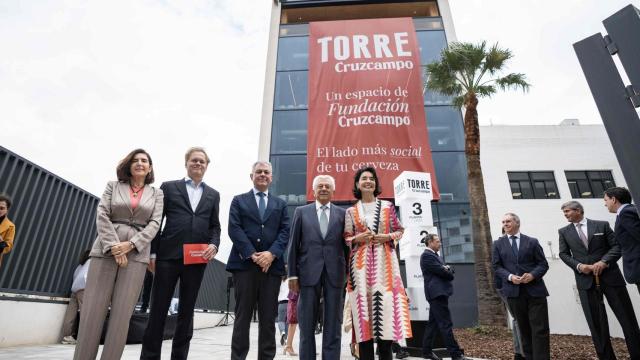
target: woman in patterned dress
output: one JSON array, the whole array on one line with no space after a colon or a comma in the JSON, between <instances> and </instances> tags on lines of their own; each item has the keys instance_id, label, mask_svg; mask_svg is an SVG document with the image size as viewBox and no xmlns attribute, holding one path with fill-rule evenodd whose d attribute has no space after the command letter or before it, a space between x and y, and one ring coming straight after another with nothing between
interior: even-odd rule
<instances>
[{"instance_id":1,"label":"woman in patterned dress","mask_svg":"<svg viewBox=\"0 0 640 360\"><path fill-rule=\"evenodd\" d=\"M397 217L393 203L375 198L381 192L378 179L374 168L368 167L359 170L355 175L353 193L358 200L355 205L348 209L345 216L345 242L350 248L347 294L349 298L353 320L353 328L362 360L374 359L373 343L374 339L378 342L379 359L392 359L391 345L393 341L412 337L407 296L402 281L395 249L398 240L402 237L403 229Z\"/></svg>"}]
</instances>

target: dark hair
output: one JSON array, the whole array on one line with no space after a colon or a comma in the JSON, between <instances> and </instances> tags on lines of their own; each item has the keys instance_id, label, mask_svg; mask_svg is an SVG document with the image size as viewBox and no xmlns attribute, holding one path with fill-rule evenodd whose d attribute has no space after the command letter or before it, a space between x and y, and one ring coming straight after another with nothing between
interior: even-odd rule
<instances>
[{"instance_id":1,"label":"dark hair","mask_svg":"<svg viewBox=\"0 0 640 360\"><path fill-rule=\"evenodd\" d=\"M149 161L149 165L152 166L153 163L150 155L143 149L138 148L132 151L123 159L119 163L116 169L117 177L119 181L126 182L130 181L132 176L131 171L131 165L135 156L141 153L146 155ZM151 171L146 175L144 184L149 184L153 183L155 179L154 174L153 168L151 167Z\"/></svg>"},{"instance_id":2,"label":"dark hair","mask_svg":"<svg viewBox=\"0 0 640 360\"><path fill-rule=\"evenodd\" d=\"M375 187L373 195L376 196L382 192L381 189L378 177L374 168L372 167L363 167L358 170L355 175L354 180L353 194L358 201L362 198L362 194L357 185L361 176L365 172L371 172L375 181Z\"/></svg>"},{"instance_id":3,"label":"dark hair","mask_svg":"<svg viewBox=\"0 0 640 360\"><path fill-rule=\"evenodd\" d=\"M91 249L86 249L80 254L79 259L79 263L80 265L84 265L89 258L90 256Z\"/></svg>"},{"instance_id":4,"label":"dark hair","mask_svg":"<svg viewBox=\"0 0 640 360\"><path fill-rule=\"evenodd\" d=\"M423 243L426 245L428 245L429 241L434 240L436 236L437 238L438 236L438 235L434 233L428 233L422 238L421 243Z\"/></svg>"},{"instance_id":5,"label":"dark hair","mask_svg":"<svg viewBox=\"0 0 640 360\"><path fill-rule=\"evenodd\" d=\"M12 205L12 201L10 197L8 195L4 194L0 194L0 202L5 202L7 206L7 210L9 210L10 209Z\"/></svg>"},{"instance_id":6,"label":"dark hair","mask_svg":"<svg viewBox=\"0 0 640 360\"><path fill-rule=\"evenodd\" d=\"M631 192L630 194L629 190L623 187L612 187L610 188L605 190L604 193L607 197L611 198L615 198L619 202L622 204L630 204L632 201Z\"/></svg>"}]
</instances>

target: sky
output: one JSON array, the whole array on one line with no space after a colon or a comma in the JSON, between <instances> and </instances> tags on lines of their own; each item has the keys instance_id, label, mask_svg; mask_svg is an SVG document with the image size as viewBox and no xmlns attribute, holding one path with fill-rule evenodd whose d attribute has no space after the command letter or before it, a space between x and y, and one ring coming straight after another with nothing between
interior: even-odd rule
<instances>
[{"instance_id":1,"label":"sky","mask_svg":"<svg viewBox=\"0 0 640 360\"><path fill-rule=\"evenodd\" d=\"M153 158L157 184L185 176L183 152L192 145L205 146L212 160L204 181L220 191L223 238L218 259L225 262L231 247L226 231L229 205L233 195L250 190L250 166L258 157L258 138L264 85L271 0L199 0L84 1L76 0L26 1L0 0L0 144L99 197L107 181L114 179L116 163L134 148L143 147ZM508 71L525 73L532 86L530 92L515 91L480 100L479 117L481 125L557 124L564 118L576 118L585 124L602 123L572 47L573 43L598 32L605 32L601 21L630 3L640 8L640 1L600 0L525 1L513 0L449 0L458 41L478 42L484 40L511 49L515 54Z\"/></svg>"}]
</instances>

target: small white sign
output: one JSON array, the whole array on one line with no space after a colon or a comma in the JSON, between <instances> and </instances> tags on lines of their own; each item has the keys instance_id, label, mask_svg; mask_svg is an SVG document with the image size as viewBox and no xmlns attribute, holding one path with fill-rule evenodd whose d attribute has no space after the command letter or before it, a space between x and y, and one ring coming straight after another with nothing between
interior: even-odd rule
<instances>
[{"instance_id":1,"label":"small white sign","mask_svg":"<svg viewBox=\"0 0 640 360\"><path fill-rule=\"evenodd\" d=\"M422 199L426 199L430 202L433 198L431 177L430 173L408 171L404 171L393 181L394 189L394 196L397 201L405 198Z\"/></svg>"},{"instance_id":2,"label":"small white sign","mask_svg":"<svg viewBox=\"0 0 640 360\"><path fill-rule=\"evenodd\" d=\"M412 256L404 258L405 262L406 286L411 287L419 288L424 286L424 280L420 265L420 256Z\"/></svg>"},{"instance_id":3,"label":"small white sign","mask_svg":"<svg viewBox=\"0 0 640 360\"><path fill-rule=\"evenodd\" d=\"M416 256L420 257L426 246L426 244L422 243L422 239L428 234L437 234L437 228L432 226L423 226L421 227L413 227L405 228L403 236L399 242L399 246L400 258L404 260L409 257Z\"/></svg>"},{"instance_id":4,"label":"small white sign","mask_svg":"<svg viewBox=\"0 0 640 360\"><path fill-rule=\"evenodd\" d=\"M431 204L430 200L413 198L413 199L406 198L399 200L396 199L396 205L400 207L400 218L402 225L406 228L414 226L433 226L433 220Z\"/></svg>"}]
</instances>

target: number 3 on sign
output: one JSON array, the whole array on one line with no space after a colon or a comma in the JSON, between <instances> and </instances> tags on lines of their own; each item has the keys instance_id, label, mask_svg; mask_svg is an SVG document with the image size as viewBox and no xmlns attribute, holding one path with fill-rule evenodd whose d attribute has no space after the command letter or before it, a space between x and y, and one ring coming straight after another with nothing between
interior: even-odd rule
<instances>
[{"instance_id":1,"label":"number 3 on sign","mask_svg":"<svg viewBox=\"0 0 640 360\"><path fill-rule=\"evenodd\" d=\"M422 205L420 202L416 202L414 203L413 204L413 214L416 215L421 215L423 211L422 209Z\"/></svg>"}]
</instances>

